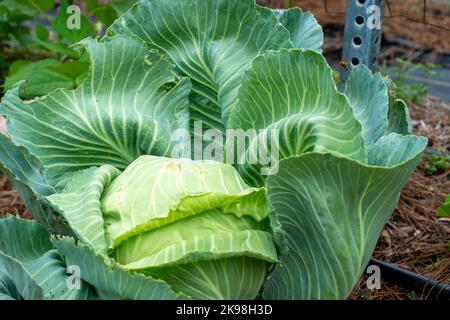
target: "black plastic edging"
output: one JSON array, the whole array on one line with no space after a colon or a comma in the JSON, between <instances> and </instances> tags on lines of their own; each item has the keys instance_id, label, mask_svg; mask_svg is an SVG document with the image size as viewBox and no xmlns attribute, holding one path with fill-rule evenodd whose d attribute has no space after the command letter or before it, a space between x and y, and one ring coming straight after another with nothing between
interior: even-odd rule
<instances>
[{"instance_id":1,"label":"black plastic edging","mask_svg":"<svg viewBox=\"0 0 450 320\"><path fill-rule=\"evenodd\" d=\"M370 259L370 265L377 265L380 269L382 278L393 284L420 294L428 299L446 300L450 300L450 285L445 284L436 280L432 280L424 276L403 269L376 259Z\"/></svg>"}]
</instances>

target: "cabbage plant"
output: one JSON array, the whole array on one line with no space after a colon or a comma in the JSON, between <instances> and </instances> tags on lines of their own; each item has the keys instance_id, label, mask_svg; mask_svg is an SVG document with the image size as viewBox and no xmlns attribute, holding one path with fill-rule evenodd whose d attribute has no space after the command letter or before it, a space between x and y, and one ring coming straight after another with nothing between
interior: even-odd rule
<instances>
[{"instance_id":1,"label":"cabbage plant","mask_svg":"<svg viewBox=\"0 0 450 320\"><path fill-rule=\"evenodd\" d=\"M366 266L382 229L397 203L401 190L415 168L426 145L426 139L412 135L408 111L403 101L389 96L386 80L362 66L355 68L348 80L337 88L333 80L332 71L321 54L322 31L312 15L299 9L271 10L257 6L252 0L142 0L114 22L104 38L88 38L80 41L90 58L90 75L74 90L59 89L31 100L22 100L19 96L20 83L6 93L0 104L0 114L6 117L6 132L0 133L0 167L17 190L35 220L29 221L11 216L0 220L0 298L7 299L346 299ZM196 135L195 125L198 121L219 132L255 129L259 133L250 140L239 160L232 165L217 161L170 157L179 144L172 138L179 128ZM262 165L248 161L260 144L273 149L277 145L279 160L276 170L270 175L262 174ZM268 135L272 129L279 133L277 142Z\"/></svg>"}]
</instances>

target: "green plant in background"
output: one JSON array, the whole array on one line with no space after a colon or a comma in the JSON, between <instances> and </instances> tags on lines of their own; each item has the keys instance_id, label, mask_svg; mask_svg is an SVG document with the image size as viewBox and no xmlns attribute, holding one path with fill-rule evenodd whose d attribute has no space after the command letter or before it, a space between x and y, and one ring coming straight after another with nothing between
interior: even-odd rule
<instances>
[{"instance_id":1,"label":"green plant in background","mask_svg":"<svg viewBox=\"0 0 450 320\"><path fill-rule=\"evenodd\" d=\"M423 76L425 81L433 77L439 77L440 73L432 70L439 67L439 65L431 64L413 63L413 62L397 58L394 65L389 68L385 65L381 67L381 72L389 76L392 80L393 89L396 96L408 102L420 105L424 102L425 97L429 91L428 85L421 83L411 83L412 77L411 73L415 71L423 71Z\"/></svg>"},{"instance_id":2,"label":"green plant in background","mask_svg":"<svg viewBox=\"0 0 450 320\"><path fill-rule=\"evenodd\" d=\"M72 1L64 0L60 1L50 0L0 0L0 42L4 49L0 53L0 81L4 93L20 80L26 80L20 91L21 98L31 98L45 94L59 88L74 88L82 83L88 72L89 62L86 55L81 51L71 45L86 37L101 34L115 19L135 2L130 0L105 3L95 0L91 0L73 3L81 6L83 10L81 15L79 28L69 29L66 24L69 17L75 12L66 10Z\"/></svg>"},{"instance_id":3,"label":"green plant in background","mask_svg":"<svg viewBox=\"0 0 450 320\"><path fill-rule=\"evenodd\" d=\"M417 165L427 143L426 139L412 135L407 108L402 100L390 98L386 83L380 74L373 75L365 66L355 68L348 80L337 89L330 69L321 53L323 33L313 16L298 9L275 10L259 7L251 0L142 0L112 24L104 38L82 40L90 66L90 73L77 88L57 90L30 101L20 99L21 82L7 92L0 104L0 114L6 117L7 134L0 134L0 167L14 185L35 220L29 222L11 216L0 221L0 296L9 299L254 299L343 299L348 296L368 263L381 231L397 202L401 190ZM172 136L180 129L196 134L195 121L214 131L257 129L258 134L250 140L233 166L213 161L169 158L179 146ZM270 175L263 175L262 165L247 161L261 144L279 150L278 168ZM78 290L66 286L67 267L78 267L81 278ZM279 132L279 139L273 141L268 132Z\"/></svg>"},{"instance_id":4,"label":"green plant in background","mask_svg":"<svg viewBox=\"0 0 450 320\"><path fill-rule=\"evenodd\" d=\"M444 172L450 168L450 156L447 151L448 150L443 149L435 153L430 153L426 155L424 169L426 173L426 174L431 175L439 174Z\"/></svg>"},{"instance_id":5,"label":"green plant in background","mask_svg":"<svg viewBox=\"0 0 450 320\"><path fill-rule=\"evenodd\" d=\"M293 7L293 0L284 0L283 3L283 7L285 8L289 8Z\"/></svg>"},{"instance_id":6,"label":"green plant in background","mask_svg":"<svg viewBox=\"0 0 450 320\"><path fill-rule=\"evenodd\" d=\"M450 216L450 193L440 206L437 211L438 216L447 217L445 216Z\"/></svg>"}]
</instances>

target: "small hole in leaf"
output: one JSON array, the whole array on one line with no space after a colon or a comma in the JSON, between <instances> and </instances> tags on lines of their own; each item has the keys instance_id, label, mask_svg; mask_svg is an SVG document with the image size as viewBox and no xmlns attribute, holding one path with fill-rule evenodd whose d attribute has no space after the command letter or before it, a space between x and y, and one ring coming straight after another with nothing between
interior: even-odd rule
<instances>
[{"instance_id":1,"label":"small hole in leaf","mask_svg":"<svg viewBox=\"0 0 450 320\"><path fill-rule=\"evenodd\" d=\"M167 93L171 91L178 83L175 81L171 81L173 82L167 82L163 84L160 88L158 88L157 92L160 93Z\"/></svg>"}]
</instances>

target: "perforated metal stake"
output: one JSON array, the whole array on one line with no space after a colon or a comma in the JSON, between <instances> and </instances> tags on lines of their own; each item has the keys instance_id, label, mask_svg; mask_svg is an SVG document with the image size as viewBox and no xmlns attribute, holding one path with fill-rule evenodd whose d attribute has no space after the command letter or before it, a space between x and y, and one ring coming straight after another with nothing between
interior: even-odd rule
<instances>
[{"instance_id":1,"label":"perforated metal stake","mask_svg":"<svg viewBox=\"0 0 450 320\"><path fill-rule=\"evenodd\" d=\"M344 41L343 46L342 59L348 65L342 73L345 80L350 70L356 66L363 64L369 67L372 71L376 70L378 62L381 43L382 28L384 17L385 0L347 0L346 19L344 34Z\"/></svg>"}]
</instances>

